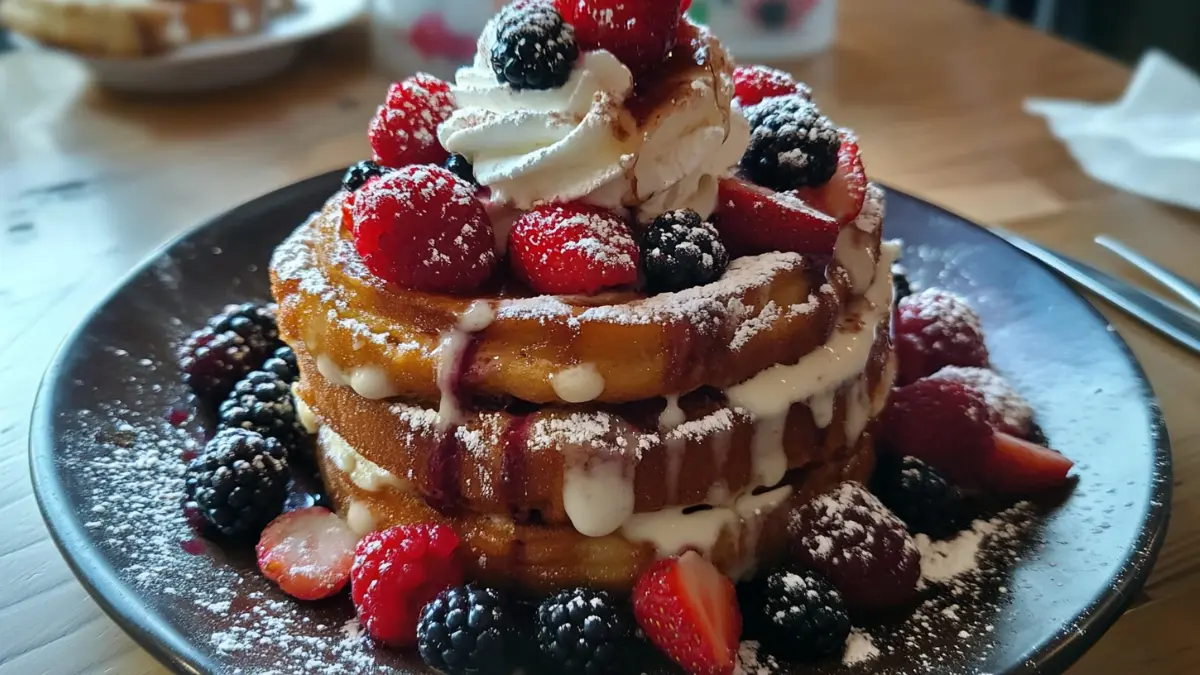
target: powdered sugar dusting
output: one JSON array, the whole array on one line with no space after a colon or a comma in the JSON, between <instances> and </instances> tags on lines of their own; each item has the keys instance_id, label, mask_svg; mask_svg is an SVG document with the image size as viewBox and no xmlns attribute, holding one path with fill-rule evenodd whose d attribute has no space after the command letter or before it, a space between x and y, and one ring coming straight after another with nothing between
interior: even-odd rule
<instances>
[{"instance_id":1,"label":"powdered sugar dusting","mask_svg":"<svg viewBox=\"0 0 1200 675\"><path fill-rule=\"evenodd\" d=\"M974 389L982 395L989 409L991 423L993 427L1019 436L1026 436L1032 425L1034 412L1032 406L999 374L988 368L947 366L935 373L932 378L962 383Z\"/></svg>"},{"instance_id":2,"label":"powdered sugar dusting","mask_svg":"<svg viewBox=\"0 0 1200 675\"><path fill-rule=\"evenodd\" d=\"M848 667L873 660L880 655L880 650L874 645L870 635L858 629L854 629L848 637L842 663Z\"/></svg>"}]
</instances>

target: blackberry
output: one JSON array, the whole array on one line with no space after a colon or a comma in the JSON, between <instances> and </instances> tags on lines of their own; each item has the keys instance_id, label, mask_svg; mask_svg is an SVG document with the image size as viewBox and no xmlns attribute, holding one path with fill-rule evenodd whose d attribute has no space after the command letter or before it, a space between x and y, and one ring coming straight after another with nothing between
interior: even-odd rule
<instances>
[{"instance_id":1,"label":"blackberry","mask_svg":"<svg viewBox=\"0 0 1200 675\"><path fill-rule=\"evenodd\" d=\"M841 142L838 130L828 118L821 114L814 104L797 94L770 98L746 109L745 114L752 128L751 141L740 162L743 173L755 183L780 191L823 185L831 179L836 171Z\"/></svg>"},{"instance_id":2,"label":"blackberry","mask_svg":"<svg viewBox=\"0 0 1200 675\"><path fill-rule=\"evenodd\" d=\"M422 659L431 667L448 675L507 675L512 672L519 651L516 646L513 616L508 604L497 590L472 584L445 590L423 608L417 626L417 646Z\"/></svg>"},{"instance_id":3,"label":"blackberry","mask_svg":"<svg viewBox=\"0 0 1200 675\"><path fill-rule=\"evenodd\" d=\"M273 372L261 370L252 372L236 384L229 396L221 405L218 411L219 422L222 427L247 429L278 441L287 449L295 449L306 434L298 420L290 385Z\"/></svg>"},{"instance_id":4,"label":"blackberry","mask_svg":"<svg viewBox=\"0 0 1200 675\"><path fill-rule=\"evenodd\" d=\"M648 229L643 237L641 258L648 287L654 291L675 291L712 282L721 275L729 263L729 256L714 226L702 220L695 211L685 209L667 212L659 216Z\"/></svg>"},{"instance_id":5,"label":"blackberry","mask_svg":"<svg viewBox=\"0 0 1200 675\"><path fill-rule=\"evenodd\" d=\"M881 453L872 480L871 489L884 504L905 523L910 532L925 534L936 540L953 536L965 525L964 499L960 491L952 485L938 472L916 458Z\"/></svg>"},{"instance_id":6,"label":"blackberry","mask_svg":"<svg viewBox=\"0 0 1200 675\"><path fill-rule=\"evenodd\" d=\"M748 583L739 595L746 636L760 641L765 649L774 656L790 661L811 661L841 653L851 628L849 614L841 594L828 580L814 571L782 568Z\"/></svg>"},{"instance_id":7,"label":"blackberry","mask_svg":"<svg viewBox=\"0 0 1200 675\"><path fill-rule=\"evenodd\" d=\"M579 52L573 28L564 22L560 13L552 5L536 3L515 3L500 11L495 20L495 39L491 51L491 64L499 82L508 84L515 89L547 90L563 86L569 79Z\"/></svg>"},{"instance_id":8,"label":"blackberry","mask_svg":"<svg viewBox=\"0 0 1200 675\"><path fill-rule=\"evenodd\" d=\"M235 332L253 346L262 345L263 353L263 361L278 346L279 336L275 315L277 307L273 304L263 305L253 303L245 303L238 305L227 305L221 313L209 319L208 325L214 332Z\"/></svg>"},{"instance_id":9,"label":"blackberry","mask_svg":"<svg viewBox=\"0 0 1200 675\"><path fill-rule=\"evenodd\" d=\"M296 357L292 349L286 345L276 349L272 357L265 361L261 369L272 373L288 384L294 383L299 377L299 372Z\"/></svg>"},{"instance_id":10,"label":"blackberry","mask_svg":"<svg viewBox=\"0 0 1200 675\"><path fill-rule=\"evenodd\" d=\"M460 178L474 185L479 185L473 173L473 166L464 155L457 153L453 153L447 159L444 164L445 168Z\"/></svg>"},{"instance_id":11,"label":"blackberry","mask_svg":"<svg viewBox=\"0 0 1200 675\"><path fill-rule=\"evenodd\" d=\"M185 490L188 499L195 503L205 521L221 534L229 537L256 536L268 522L280 514L286 497L290 474L286 451L278 441L245 429L225 427L207 445L204 452L190 463L186 471Z\"/></svg>"},{"instance_id":12,"label":"blackberry","mask_svg":"<svg viewBox=\"0 0 1200 675\"><path fill-rule=\"evenodd\" d=\"M237 381L256 368L260 362L260 348L233 332L216 332L207 326L191 334L179 348L178 360L184 382L201 398L212 401L220 400L227 395Z\"/></svg>"},{"instance_id":13,"label":"blackberry","mask_svg":"<svg viewBox=\"0 0 1200 675\"><path fill-rule=\"evenodd\" d=\"M633 663L644 646L638 637L636 623L629 608L607 591L585 588L578 588L562 591L539 604L536 616L536 640L550 671L567 675L592 675L633 672Z\"/></svg>"},{"instance_id":14,"label":"blackberry","mask_svg":"<svg viewBox=\"0 0 1200 675\"><path fill-rule=\"evenodd\" d=\"M342 183L343 189L352 192L356 191L364 185L371 179L383 175L385 169L372 160L363 160L350 167L344 175Z\"/></svg>"},{"instance_id":15,"label":"blackberry","mask_svg":"<svg viewBox=\"0 0 1200 675\"><path fill-rule=\"evenodd\" d=\"M898 266L893 266L894 303L896 303L912 294L912 290L910 282L902 268Z\"/></svg>"}]
</instances>

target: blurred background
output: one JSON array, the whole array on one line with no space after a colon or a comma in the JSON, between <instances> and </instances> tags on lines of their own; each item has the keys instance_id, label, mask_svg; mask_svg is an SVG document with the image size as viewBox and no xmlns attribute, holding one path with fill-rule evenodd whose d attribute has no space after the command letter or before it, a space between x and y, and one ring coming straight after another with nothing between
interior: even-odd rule
<instances>
[{"instance_id":1,"label":"blurred background","mask_svg":"<svg viewBox=\"0 0 1200 675\"><path fill-rule=\"evenodd\" d=\"M1132 63L1149 47L1159 47L1194 68L1200 68L1200 3L1195 0L975 0L979 3L999 12L1009 13L1042 29L1089 46L1125 62Z\"/></svg>"}]
</instances>

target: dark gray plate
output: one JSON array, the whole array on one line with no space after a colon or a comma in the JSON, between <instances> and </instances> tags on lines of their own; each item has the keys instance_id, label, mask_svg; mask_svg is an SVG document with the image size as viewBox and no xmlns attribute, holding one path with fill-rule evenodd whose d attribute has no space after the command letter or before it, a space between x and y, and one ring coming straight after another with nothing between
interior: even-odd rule
<instances>
[{"instance_id":1,"label":"dark gray plate","mask_svg":"<svg viewBox=\"0 0 1200 675\"><path fill-rule=\"evenodd\" d=\"M346 600L315 604L293 603L257 576L251 554L222 549L194 538L180 510L182 456L203 441L203 420L178 418L187 398L171 358L174 343L226 303L268 297L266 267L272 248L335 190L339 176L328 173L243 205L174 241L128 277L66 341L46 374L34 414L30 457L38 500L55 540L85 587L137 641L178 672L320 672L336 664L348 672L369 672L384 664L405 673L420 670L410 657L375 652L354 636L353 611ZM1167 527L1171 480L1169 443L1158 406L1140 368L1119 336L1089 304L1045 268L977 226L895 190L890 195L886 232L907 242L905 263L915 284L945 286L968 297L982 314L995 363L1032 402L1053 445L1078 461L1079 484L1057 504L1040 504L1037 527L1022 540L1017 557L955 598L944 591L927 601L918 619L868 628L883 654L852 669L835 663L797 672L1060 673L1098 639L1127 606L1148 575Z\"/></svg>"}]
</instances>

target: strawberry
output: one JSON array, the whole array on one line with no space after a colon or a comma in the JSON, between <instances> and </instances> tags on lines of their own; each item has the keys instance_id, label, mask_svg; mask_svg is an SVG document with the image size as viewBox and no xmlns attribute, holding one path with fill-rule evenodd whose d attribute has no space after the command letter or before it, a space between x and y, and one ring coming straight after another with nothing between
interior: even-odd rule
<instances>
[{"instance_id":1,"label":"strawberry","mask_svg":"<svg viewBox=\"0 0 1200 675\"><path fill-rule=\"evenodd\" d=\"M989 358L979 317L962 296L940 289L930 288L904 298L898 304L893 325L895 347L898 360L898 383L905 384L935 373L946 366L987 367Z\"/></svg>"},{"instance_id":2,"label":"strawberry","mask_svg":"<svg viewBox=\"0 0 1200 675\"><path fill-rule=\"evenodd\" d=\"M491 277L496 264L495 243L490 220L474 193L474 187L444 168L422 165L405 167L367 183L356 194L353 209L355 246L369 270L378 277L405 287L429 292L468 293L475 290Z\"/></svg>"},{"instance_id":3,"label":"strawberry","mask_svg":"<svg viewBox=\"0 0 1200 675\"><path fill-rule=\"evenodd\" d=\"M311 507L286 513L276 518L264 529L256 548L258 566L265 577L274 582L287 594L301 600L319 600L335 595L344 589L349 581L357 538L341 518L322 507Z\"/></svg>"},{"instance_id":4,"label":"strawberry","mask_svg":"<svg viewBox=\"0 0 1200 675\"><path fill-rule=\"evenodd\" d=\"M632 592L635 617L649 639L691 675L730 675L736 666L742 622L733 582L723 575L708 561L694 551L688 551L678 558L657 561L642 574Z\"/></svg>"},{"instance_id":5,"label":"strawberry","mask_svg":"<svg viewBox=\"0 0 1200 675\"><path fill-rule=\"evenodd\" d=\"M1025 495L1064 485L1074 462L1060 453L1005 433L997 432L994 437L995 450L983 461L981 481L985 489L992 492L1009 495Z\"/></svg>"},{"instance_id":6,"label":"strawberry","mask_svg":"<svg viewBox=\"0 0 1200 675\"><path fill-rule=\"evenodd\" d=\"M508 248L511 265L515 274L537 292L551 294L594 294L603 289L633 284L637 279L640 253L629 225L614 213L600 207L576 203L537 207L519 217L510 230Z\"/></svg>"},{"instance_id":7,"label":"strawberry","mask_svg":"<svg viewBox=\"0 0 1200 675\"><path fill-rule=\"evenodd\" d=\"M717 209L713 221L733 256L758 254L773 251L789 251L814 254L832 254L839 230L838 221L817 210L801 199L790 193L778 193L737 178L720 179Z\"/></svg>"},{"instance_id":8,"label":"strawberry","mask_svg":"<svg viewBox=\"0 0 1200 675\"><path fill-rule=\"evenodd\" d=\"M797 82L789 73L762 65L738 66L734 72L735 100L744 108L758 103L767 98L791 94L798 94L807 99L811 99L811 90L805 85Z\"/></svg>"},{"instance_id":9,"label":"strawberry","mask_svg":"<svg viewBox=\"0 0 1200 675\"><path fill-rule=\"evenodd\" d=\"M580 51L604 49L612 53L636 75L644 74L661 65L674 46L683 11L679 0L556 0L555 3L565 22L573 26Z\"/></svg>"},{"instance_id":10,"label":"strawberry","mask_svg":"<svg viewBox=\"0 0 1200 675\"><path fill-rule=\"evenodd\" d=\"M994 449L993 432L988 423L989 412L983 397L977 392L961 383L944 380L925 379L894 389L882 417L882 438L888 450L900 455L916 457L943 473L952 483L964 487L978 487L982 464Z\"/></svg>"},{"instance_id":11,"label":"strawberry","mask_svg":"<svg viewBox=\"0 0 1200 675\"><path fill-rule=\"evenodd\" d=\"M437 127L452 114L456 107L448 83L425 73L419 73L390 87L385 105L381 106L370 123L368 137L374 153L374 161L383 166L396 168L416 164L443 164L449 153L442 147L437 137Z\"/></svg>"},{"instance_id":12,"label":"strawberry","mask_svg":"<svg viewBox=\"0 0 1200 675\"><path fill-rule=\"evenodd\" d=\"M847 224L855 220L861 212L865 203L867 188L867 181L856 136L844 129L840 131L841 143L838 153L837 168L831 180L821 186L800 188L795 191L799 197L821 211L833 217L841 225Z\"/></svg>"}]
</instances>

